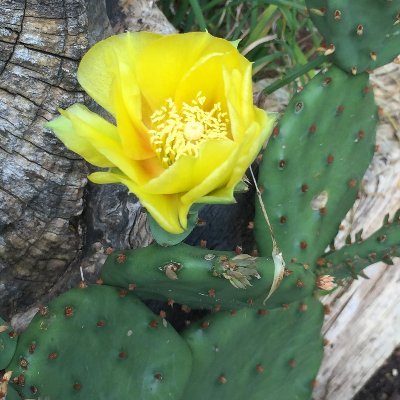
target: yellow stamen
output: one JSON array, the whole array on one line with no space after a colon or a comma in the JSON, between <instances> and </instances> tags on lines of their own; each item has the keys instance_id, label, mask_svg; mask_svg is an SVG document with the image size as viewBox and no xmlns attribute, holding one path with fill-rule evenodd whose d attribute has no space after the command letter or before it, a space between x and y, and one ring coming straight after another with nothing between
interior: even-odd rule
<instances>
[{"instance_id":1,"label":"yellow stamen","mask_svg":"<svg viewBox=\"0 0 400 400\"><path fill-rule=\"evenodd\" d=\"M166 100L166 104L152 114L151 118L152 128L149 130L151 143L158 157L165 168L171 165L180 158L187 155L198 156L200 144L211 139L222 139L229 138L228 131L229 120L226 112L222 112L220 102L214 104L212 108L208 110L203 109L207 98L198 93L195 99L189 104L184 102L179 110L171 98Z\"/></svg>"}]
</instances>

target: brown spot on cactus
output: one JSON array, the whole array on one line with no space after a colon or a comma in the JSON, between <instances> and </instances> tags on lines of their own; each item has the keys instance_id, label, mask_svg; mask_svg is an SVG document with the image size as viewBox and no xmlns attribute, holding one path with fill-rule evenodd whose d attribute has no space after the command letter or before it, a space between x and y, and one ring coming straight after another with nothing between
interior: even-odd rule
<instances>
[{"instance_id":1,"label":"brown spot on cactus","mask_svg":"<svg viewBox=\"0 0 400 400\"><path fill-rule=\"evenodd\" d=\"M314 134L316 132L317 128L316 124L312 124L309 128L308 131L310 134ZM326 79L328 79L327 77Z\"/></svg>"},{"instance_id":2,"label":"brown spot on cactus","mask_svg":"<svg viewBox=\"0 0 400 400\"><path fill-rule=\"evenodd\" d=\"M39 314L43 316L46 316L48 313L48 307L46 306L40 306L39 309Z\"/></svg>"},{"instance_id":3,"label":"brown spot on cactus","mask_svg":"<svg viewBox=\"0 0 400 400\"><path fill-rule=\"evenodd\" d=\"M88 286L84 281L80 281L78 285L78 288L83 289L87 288Z\"/></svg>"},{"instance_id":4,"label":"brown spot on cactus","mask_svg":"<svg viewBox=\"0 0 400 400\"><path fill-rule=\"evenodd\" d=\"M286 277L290 276L293 272L293 271L286 268L284 268L284 276Z\"/></svg>"},{"instance_id":5,"label":"brown spot on cactus","mask_svg":"<svg viewBox=\"0 0 400 400\"><path fill-rule=\"evenodd\" d=\"M357 27L357 28L356 32L358 36L359 36L363 35L364 31L364 28L362 24L358 24Z\"/></svg>"},{"instance_id":6,"label":"brown spot on cactus","mask_svg":"<svg viewBox=\"0 0 400 400\"><path fill-rule=\"evenodd\" d=\"M190 313L191 309L188 305L184 304L181 305L181 310L186 313Z\"/></svg>"},{"instance_id":7,"label":"brown spot on cactus","mask_svg":"<svg viewBox=\"0 0 400 400\"><path fill-rule=\"evenodd\" d=\"M296 361L297 360L292 359L290 360L289 361L289 365L291 368L295 368L297 364Z\"/></svg>"},{"instance_id":8,"label":"brown spot on cactus","mask_svg":"<svg viewBox=\"0 0 400 400\"><path fill-rule=\"evenodd\" d=\"M357 135L357 139L358 141L364 139L365 135L365 132L363 130L359 130L361 131L358 131Z\"/></svg>"},{"instance_id":9,"label":"brown spot on cactus","mask_svg":"<svg viewBox=\"0 0 400 400\"><path fill-rule=\"evenodd\" d=\"M376 61L377 59L377 53L373 51L372 52L371 50L370 55L371 60Z\"/></svg>"},{"instance_id":10,"label":"brown spot on cactus","mask_svg":"<svg viewBox=\"0 0 400 400\"><path fill-rule=\"evenodd\" d=\"M377 257L377 253L373 252L372 252L368 254L368 259L371 261L375 261Z\"/></svg>"},{"instance_id":11,"label":"brown spot on cactus","mask_svg":"<svg viewBox=\"0 0 400 400\"><path fill-rule=\"evenodd\" d=\"M289 304L285 303L281 305L282 309L285 310L289 309Z\"/></svg>"},{"instance_id":12,"label":"brown spot on cactus","mask_svg":"<svg viewBox=\"0 0 400 400\"><path fill-rule=\"evenodd\" d=\"M280 222L281 224L285 224L287 221L287 217L285 216L281 216L280 218Z\"/></svg>"},{"instance_id":13,"label":"brown spot on cactus","mask_svg":"<svg viewBox=\"0 0 400 400\"><path fill-rule=\"evenodd\" d=\"M126 295L128 294L128 291L125 289L120 289L119 292L119 297L123 298L127 296Z\"/></svg>"},{"instance_id":14,"label":"brown spot on cactus","mask_svg":"<svg viewBox=\"0 0 400 400\"><path fill-rule=\"evenodd\" d=\"M30 390L32 394L36 394L38 392L38 388L36 386L32 385L31 387L30 385Z\"/></svg>"},{"instance_id":15,"label":"brown spot on cactus","mask_svg":"<svg viewBox=\"0 0 400 400\"><path fill-rule=\"evenodd\" d=\"M250 255L254 257L258 257L259 255L259 253L258 248L257 250L256 248L252 250L250 254Z\"/></svg>"},{"instance_id":16,"label":"brown spot on cactus","mask_svg":"<svg viewBox=\"0 0 400 400\"><path fill-rule=\"evenodd\" d=\"M81 383L76 382L76 383L73 384L73 389L76 391L80 391L82 387Z\"/></svg>"},{"instance_id":17,"label":"brown spot on cactus","mask_svg":"<svg viewBox=\"0 0 400 400\"><path fill-rule=\"evenodd\" d=\"M202 248L206 248L207 246L207 240L201 239L200 242L200 247Z\"/></svg>"},{"instance_id":18,"label":"brown spot on cactus","mask_svg":"<svg viewBox=\"0 0 400 400\"><path fill-rule=\"evenodd\" d=\"M19 365L20 363L21 368L26 369L27 369L29 364L27 360L24 358L21 359Z\"/></svg>"},{"instance_id":19,"label":"brown spot on cactus","mask_svg":"<svg viewBox=\"0 0 400 400\"><path fill-rule=\"evenodd\" d=\"M36 348L36 344L37 343L33 342L29 345L28 351L31 355L32 354L35 352Z\"/></svg>"},{"instance_id":20,"label":"brown spot on cactus","mask_svg":"<svg viewBox=\"0 0 400 400\"><path fill-rule=\"evenodd\" d=\"M327 346L331 343L330 342L328 339L324 338L323 341L323 346Z\"/></svg>"},{"instance_id":21,"label":"brown spot on cactus","mask_svg":"<svg viewBox=\"0 0 400 400\"><path fill-rule=\"evenodd\" d=\"M98 285L103 285L104 283L105 282L101 279L97 279L95 283Z\"/></svg>"},{"instance_id":22,"label":"brown spot on cactus","mask_svg":"<svg viewBox=\"0 0 400 400\"><path fill-rule=\"evenodd\" d=\"M160 318L165 319L166 317L166 312L164 310L160 310L159 314Z\"/></svg>"},{"instance_id":23,"label":"brown spot on cactus","mask_svg":"<svg viewBox=\"0 0 400 400\"><path fill-rule=\"evenodd\" d=\"M327 207L323 207L319 209L319 214L322 216L326 215L327 211Z\"/></svg>"},{"instance_id":24,"label":"brown spot on cactus","mask_svg":"<svg viewBox=\"0 0 400 400\"><path fill-rule=\"evenodd\" d=\"M201 329L205 330L206 329L210 326L210 325L209 321L203 321L201 324Z\"/></svg>"},{"instance_id":25,"label":"brown spot on cactus","mask_svg":"<svg viewBox=\"0 0 400 400\"><path fill-rule=\"evenodd\" d=\"M254 304L254 300L251 298L250 297L247 301L247 303L249 306L253 306Z\"/></svg>"},{"instance_id":26,"label":"brown spot on cactus","mask_svg":"<svg viewBox=\"0 0 400 400\"><path fill-rule=\"evenodd\" d=\"M161 381L163 378L162 374L160 373L156 373L154 376L155 379Z\"/></svg>"},{"instance_id":27,"label":"brown spot on cactus","mask_svg":"<svg viewBox=\"0 0 400 400\"><path fill-rule=\"evenodd\" d=\"M230 311L230 315L232 316L236 316L237 315L237 311L234 309Z\"/></svg>"},{"instance_id":28,"label":"brown spot on cactus","mask_svg":"<svg viewBox=\"0 0 400 400\"><path fill-rule=\"evenodd\" d=\"M9 337L12 338L12 339L17 337L17 333L14 331L10 331L8 334Z\"/></svg>"},{"instance_id":29,"label":"brown spot on cactus","mask_svg":"<svg viewBox=\"0 0 400 400\"><path fill-rule=\"evenodd\" d=\"M73 316L74 310L72 306L66 306L64 310L64 316L68 318Z\"/></svg>"},{"instance_id":30,"label":"brown spot on cactus","mask_svg":"<svg viewBox=\"0 0 400 400\"><path fill-rule=\"evenodd\" d=\"M218 377L218 382L221 384L226 384L227 382L227 381L226 377L222 374Z\"/></svg>"},{"instance_id":31,"label":"brown spot on cactus","mask_svg":"<svg viewBox=\"0 0 400 400\"><path fill-rule=\"evenodd\" d=\"M279 134L280 130L279 126L275 126L273 129L272 134L273 137L277 137Z\"/></svg>"},{"instance_id":32,"label":"brown spot on cactus","mask_svg":"<svg viewBox=\"0 0 400 400\"><path fill-rule=\"evenodd\" d=\"M296 286L299 288L304 288L305 286L304 280L303 282L301 279L298 279L296 282Z\"/></svg>"},{"instance_id":33,"label":"brown spot on cactus","mask_svg":"<svg viewBox=\"0 0 400 400\"><path fill-rule=\"evenodd\" d=\"M303 265L304 270L309 270L310 266L309 264L305 263Z\"/></svg>"},{"instance_id":34,"label":"brown spot on cactus","mask_svg":"<svg viewBox=\"0 0 400 400\"><path fill-rule=\"evenodd\" d=\"M301 241L300 244L300 249L304 250L307 249L308 245L306 241Z\"/></svg>"},{"instance_id":35,"label":"brown spot on cactus","mask_svg":"<svg viewBox=\"0 0 400 400\"><path fill-rule=\"evenodd\" d=\"M107 323L103 320L99 320L96 324L97 327L104 327L106 324Z\"/></svg>"},{"instance_id":36,"label":"brown spot on cactus","mask_svg":"<svg viewBox=\"0 0 400 400\"><path fill-rule=\"evenodd\" d=\"M318 384L318 382L315 378L314 380L312 380L310 384L312 388L316 388Z\"/></svg>"},{"instance_id":37,"label":"brown spot on cactus","mask_svg":"<svg viewBox=\"0 0 400 400\"><path fill-rule=\"evenodd\" d=\"M334 156L331 154L330 153L327 157L327 162L328 164L332 164L334 160Z\"/></svg>"},{"instance_id":38,"label":"brown spot on cactus","mask_svg":"<svg viewBox=\"0 0 400 400\"><path fill-rule=\"evenodd\" d=\"M107 247L105 250L105 254L107 255L111 255L113 253L114 249L111 247Z\"/></svg>"},{"instance_id":39,"label":"brown spot on cactus","mask_svg":"<svg viewBox=\"0 0 400 400\"><path fill-rule=\"evenodd\" d=\"M13 378L13 383L20 386L24 386L25 384L25 376L22 374L18 375L18 376Z\"/></svg>"},{"instance_id":40,"label":"brown spot on cactus","mask_svg":"<svg viewBox=\"0 0 400 400\"><path fill-rule=\"evenodd\" d=\"M343 113L344 109L345 109L343 105L339 105L337 109L337 114L339 115Z\"/></svg>"},{"instance_id":41,"label":"brown spot on cactus","mask_svg":"<svg viewBox=\"0 0 400 400\"><path fill-rule=\"evenodd\" d=\"M282 159L282 160L279 161L279 165L278 163L280 169L284 169L286 165L286 161Z\"/></svg>"},{"instance_id":42,"label":"brown spot on cactus","mask_svg":"<svg viewBox=\"0 0 400 400\"><path fill-rule=\"evenodd\" d=\"M269 313L268 310L264 309L259 309L258 311L258 315L263 316L269 315L267 314Z\"/></svg>"},{"instance_id":43,"label":"brown spot on cactus","mask_svg":"<svg viewBox=\"0 0 400 400\"><path fill-rule=\"evenodd\" d=\"M336 286L334 277L329 275L321 275L316 278L316 287L322 290L327 291L333 290Z\"/></svg>"},{"instance_id":44,"label":"brown spot on cactus","mask_svg":"<svg viewBox=\"0 0 400 400\"><path fill-rule=\"evenodd\" d=\"M309 187L307 184L303 184L301 187L301 191L304 193L308 191Z\"/></svg>"},{"instance_id":45,"label":"brown spot on cactus","mask_svg":"<svg viewBox=\"0 0 400 400\"><path fill-rule=\"evenodd\" d=\"M304 103L300 101L301 102L297 102L295 105L295 111L296 113L300 112L303 108L304 107Z\"/></svg>"},{"instance_id":46,"label":"brown spot on cactus","mask_svg":"<svg viewBox=\"0 0 400 400\"><path fill-rule=\"evenodd\" d=\"M124 253L120 253L116 258L116 261L120 264L122 264L126 262L127 258L127 257Z\"/></svg>"},{"instance_id":47,"label":"brown spot on cactus","mask_svg":"<svg viewBox=\"0 0 400 400\"><path fill-rule=\"evenodd\" d=\"M214 312L219 312L221 309L221 304L216 304L213 309Z\"/></svg>"},{"instance_id":48,"label":"brown spot on cactus","mask_svg":"<svg viewBox=\"0 0 400 400\"><path fill-rule=\"evenodd\" d=\"M255 226L255 225L254 221L249 221L248 225L247 226L248 229L253 230Z\"/></svg>"},{"instance_id":49,"label":"brown spot on cactus","mask_svg":"<svg viewBox=\"0 0 400 400\"><path fill-rule=\"evenodd\" d=\"M306 312L308 308L308 305L303 303L299 305L299 311L302 312Z\"/></svg>"},{"instance_id":50,"label":"brown spot on cactus","mask_svg":"<svg viewBox=\"0 0 400 400\"><path fill-rule=\"evenodd\" d=\"M351 71L352 75L356 75L357 73L357 67L353 66L351 69Z\"/></svg>"},{"instance_id":51,"label":"brown spot on cactus","mask_svg":"<svg viewBox=\"0 0 400 400\"><path fill-rule=\"evenodd\" d=\"M137 287L138 286L134 283L130 283L128 286L128 290L130 291L134 291Z\"/></svg>"},{"instance_id":52,"label":"brown spot on cactus","mask_svg":"<svg viewBox=\"0 0 400 400\"><path fill-rule=\"evenodd\" d=\"M55 352L51 352L48 356L48 357L50 360L54 360L58 358L58 354Z\"/></svg>"},{"instance_id":53,"label":"brown spot on cactus","mask_svg":"<svg viewBox=\"0 0 400 400\"><path fill-rule=\"evenodd\" d=\"M355 188L357 184L357 180L353 178L349 180L348 183L348 187L351 188Z\"/></svg>"},{"instance_id":54,"label":"brown spot on cactus","mask_svg":"<svg viewBox=\"0 0 400 400\"><path fill-rule=\"evenodd\" d=\"M121 351L118 356L119 356L120 359L126 359L127 357L127 353L123 351Z\"/></svg>"},{"instance_id":55,"label":"brown spot on cactus","mask_svg":"<svg viewBox=\"0 0 400 400\"><path fill-rule=\"evenodd\" d=\"M154 320L153 320L149 323L149 327L154 329L158 327L158 321Z\"/></svg>"},{"instance_id":56,"label":"brown spot on cactus","mask_svg":"<svg viewBox=\"0 0 400 400\"><path fill-rule=\"evenodd\" d=\"M377 241L380 243L384 242L386 240L387 236L385 235L380 235L382 236L378 236Z\"/></svg>"},{"instance_id":57,"label":"brown spot on cactus","mask_svg":"<svg viewBox=\"0 0 400 400\"><path fill-rule=\"evenodd\" d=\"M260 374L264 372L264 366L263 368L262 364L257 364L256 367L256 372Z\"/></svg>"},{"instance_id":58,"label":"brown spot on cactus","mask_svg":"<svg viewBox=\"0 0 400 400\"><path fill-rule=\"evenodd\" d=\"M296 259L298 258L292 257L290 261L290 263L297 263L298 260Z\"/></svg>"},{"instance_id":59,"label":"brown spot on cactus","mask_svg":"<svg viewBox=\"0 0 400 400\"><path fill-rule=\"evenodd\" d=\"M326 259L322 257L320 257L316 260L316 264L321 267L326 265Z\"/></svg>"},{"instance_id":60,"label":"brown spot on cactus","mask_svg":"<svg viewBox=\"0 0 400 400\"><path fill-rule=\"evenodd\" d=\"M335 10L334 15L334 19L337 21L341 20L342 14L340 10Z\"/></svg>"}]
</instances>

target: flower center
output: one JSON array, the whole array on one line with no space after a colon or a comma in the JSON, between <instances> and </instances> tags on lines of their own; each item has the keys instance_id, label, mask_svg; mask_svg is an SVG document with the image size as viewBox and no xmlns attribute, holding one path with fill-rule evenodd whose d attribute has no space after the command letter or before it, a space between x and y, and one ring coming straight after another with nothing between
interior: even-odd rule
<instances>
[{"instance_id":1,"label":"flower center","mask_svg":"<svg viewBox=\"0 0 400 400\"><path fill-rule=\"evenodd\" d=\"M150 142L162 164L166 168L170 166L180 158L187 155L198 156L200 144L211 139L223 139L228 138L228 134L227 125L230 123L226 112L222 112L220 102L216 103L210 110L203 109L207 98L198 93L195 99L189 104L184 102L179 111L173 100L170 98L166 100L165 105L153 113L151 117L152 129L149 130L150 135Z\"/></svg>"}]
</instances>

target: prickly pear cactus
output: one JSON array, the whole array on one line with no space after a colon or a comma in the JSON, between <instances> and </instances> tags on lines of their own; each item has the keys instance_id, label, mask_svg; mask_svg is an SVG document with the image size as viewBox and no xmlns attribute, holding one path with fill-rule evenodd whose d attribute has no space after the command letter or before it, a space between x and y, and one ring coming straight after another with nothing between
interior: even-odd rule
<instances>
[{"instance_id":1,"label":"prickly pear cactus","mask_svg":"<svg viewBox=\"0 0 400 400\"><path fill-rule=\"evenodd\" d=\"M83 289L72 289L56 299L38 313L27 330L20 336L14 357L7 369L13 371L12 385L26 398L54 400L83 399L168 399L175 400L180 398L191 369L191 355L188 347L171 326L148 310L139 300L125 290L104 286L90 286Z\"/></svg>"},{"instance_id":2,"label":"prickly pear cactus","mask_svg":"<svg viewBox=\"0 0 400 400\"><path fill-rule=\"evenodd\" d=\"M190 400L216 399L221 400L242 400L247 398L253 400L306 400L310 399L314 379L322 359L323 347L320 333L323 317L322 304L310 297L301 302L293 303L286 307L269 311L245 308L234 312L221 312L207 317L202 321L194 325L184 334L193 354L193 369L183 399Z\"/></svg>"},{"instance_id":3,"label":"prickly pear cactus","mask_svg":"<svg viewBox=\"0 0 400 400\"><path fill-rule=\"evenodd\" d=\"M382 261L388 264L393 264L392 257L400 257L400 209L394 216L391 222L388 216L386 217L382 227L364 241L361 236L362 232L358 233L355 238L355 242L347 244L339 250L327 254L318 260L320 274L329 274L339 279L352 278L356 278L360 275L363 275L363 269L376 262Z\"/></svg>"},{"instance_id":4,"label":"prickly pear cactus","mask_svg":"<svg viewBox=\"0 0 400 400\"><path fill-rule=\"evenodd\" d=\"M294 96L270 139L261 163L258 182L264 203L277 241L287 262L294 261L309 265L313 268L315 260L322 254L337 232L340 223L356 198L360 182L371 160L374 150L375 130L378 119L374 96L366 74L352 76L335 67L317 74L302 91ZM272 245L262 210L256 202L255 237L262 255L272 254Z\"/></svg>"},{"instance_id":5,"label":"prickly pear cactus","mask_svg":"<svg viewBox=\"0 0 400 400\"><path fill-rule=\"evenodd\" d=\"M5 369L11 360L14 354L17 343L17 336L15 332L11 328L4 320L0 318L0 370Z\"/></svg>"},{"instance_id":6,"label":"prickly pear cactus","mask_svg":"<svg viewBox=\"0 0 400 400\"><path fill-rule=\"evenodd\" d=\"M390 62L400 54L400 0L359 0L355 1L341 0L306 0L306 4L309 10L313 22L323 36L327 46L334 50L331 58L334 63L350 73L355 74L376 68Z\"/></svg>"}]
</instances>

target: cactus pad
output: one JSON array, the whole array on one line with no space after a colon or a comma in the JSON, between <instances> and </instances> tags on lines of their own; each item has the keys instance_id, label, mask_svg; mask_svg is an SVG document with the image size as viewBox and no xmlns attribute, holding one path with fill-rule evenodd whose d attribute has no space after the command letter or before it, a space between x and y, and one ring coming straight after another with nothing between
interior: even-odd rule
<instances>
[{"instance_id":1,"label":"cactus pad","mask_svg":"<svg viewBox=\"0 0 400 400\"><path fill-rule=\"evenodd\" d=\"M400 211L399 209L390 223L387 215L382 227L372 235L365 240L361 240L361 232L357 234L355 243L347 245L337 251L330 253L318 260L320 267L317 273L331 275L338 279L353 278L363 274L363 269L377 262L382 261L388 264L393 264L392 257L400 257Z\"/></svg>"},{"instance_id":2,"label":"cactus pad","mask_svg":"<svg viewBox=\"0 0 400 400\"><path fill-rule=\"evenodd\" d=\"M211 308L217 306L222 310L228 310L249 306L263 306L274 280L274 262L270 259L260 257L256 258L225 251L219 251L196 248L183 244L171 247L162 247L155 244L145 248L127 251L110 255L103 267L101 277L104 283L108 285L121 287L132 291L138 296L144 299L172 300L177 303L184 304L192 308ZM301 266L296 265L291 271L287 270L282 283L283 288L274 293L266 303L266 307L280 307L282 303L286 303L298 300L312 293L315 279L315 275ZM274 298L279 291L279 296Z\"/></svg>"},{"instance_id":3,"label":"cactus pad","mask_svg":"<svg viewBox=\"0 0 400 400\"><path fill-rule=\"evenodd\" d=\"M286 262L295 261L313 266L317 257L322 254L337 232L339 225L356 198L361 180L374 153L375 133L378 117L372 89L369 85L368 74L353 76L347 74L338 68L334 67L329 70L316 75L304 89L293 97L269 141L261 163L258 181L263 201L279 246L283 252ZM272 245L262 211L256 202L255 235L261 255L268 256L272 251Z\"/></svg>"},{"instance_id":4,"label":"cactus pad","mask_svg":"<svg viewBox=\"0 0 400 400\"><path fill-rule=\"evenodd\" d=\"M265 313L250 309L242 309L235 314L228 312L222 312L209 316L186 331L184 336L192 350L194 365L183 400L191 400L215 399L222 400L242 400L247 398L253 400L310 400L313 381L320 365L323 351L322 340L320 333L323 317L322 305L310 297L300 303L292 303L286 308L276 309Z\"/></svg>"},{"instance_id":5,"label":"cactus pad","mask_svg":"<svg viewBox=\"0 0 400 400\"><path fill-rule=\"evenodd\" d=\"M14 354L17 343L17 335L13 331L8 324L6 324L4 320L0 318L0 370L5 369L11 360Z\"/></svg>"},{"instance_id":6,"label":"cactus pad","mask_svg":"<svg viewBox=\"0 0 400 400\"><path fill-rule=\"evenodd\" d=\"M396 0L359 0L355 1L341 0L306 0L306 5L310 9L310 14L313 22L323 36L328 47L334 46L335 50L331 56L332 61L343 69L351 73L356 74L367 70L371 70L390 62L400 54L400 2Z\"/></svg>"},{"instance_id":7,"label":"cactus pad","mask_svg":"<svg viewBox=\"0 0 400 400\"><path fill-rule=\"evenodd\" d=\"M65 293L40 310L27 330L20 335L15 355L7 369L14 371L12 381L15 388L24 398L53 400L86 399L141 399L174 400L180 398L191 367L191 359L188 347L171 326L154 315L138 300L130 293L106 286L90 286L83 289L73 289Z\"/></svg>"}]
</instances>

